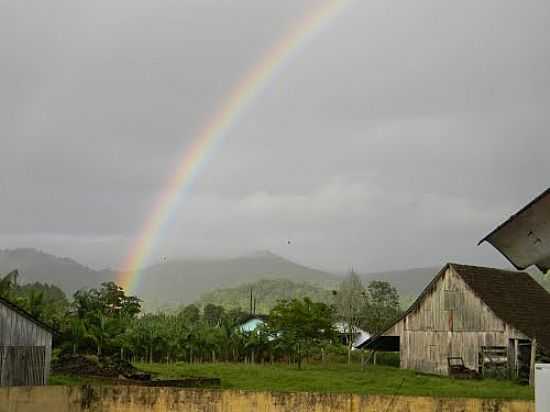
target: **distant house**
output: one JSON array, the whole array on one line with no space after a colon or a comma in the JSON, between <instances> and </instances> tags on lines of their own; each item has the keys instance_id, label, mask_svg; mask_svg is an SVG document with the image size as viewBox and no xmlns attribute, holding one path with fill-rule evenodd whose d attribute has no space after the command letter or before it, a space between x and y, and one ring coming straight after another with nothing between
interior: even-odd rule
<instances>
[{"instance_id":1,"label":"distant house","mask_svg":"<svg viewBox=\"0 0 550 412\"><path fill-rule=\"evenodd\" d=\"M268 316L262 315L251 315L243 321L239 326L239 331L249 333L254 331L259 327L265 325L266 320Z\"/></svg>"},{"instance_id":2,"label":"distant house","mask_svg":"<svg viewBox=\"0 0 550 412\"><path fill-rule=\"evenodd\" d=\"M509 376L517 376L526 370L528 377L531 364L532 343L536 339L537 346L546 352L550 350L550 294L526 273L448 263L436 276L402 317L384 332L368 340L362 347L373 350L388 351L399 351L401 367L414 369L425 372L445 375L449 373L449 362L460 358L466 367L483 372L492 368L503 371Z\"/></svg>"},{"instance_id":3,"label":"distant house","mask_svg":"<svg viewBox=\"0 0 550 412\"><path fill-rule=\"evenodd\" d=\"M0 297L0 386L42 385L47 383L51 357L53 330L47 325L37 319L24 310Z\"/></svg>"}]
</instances>

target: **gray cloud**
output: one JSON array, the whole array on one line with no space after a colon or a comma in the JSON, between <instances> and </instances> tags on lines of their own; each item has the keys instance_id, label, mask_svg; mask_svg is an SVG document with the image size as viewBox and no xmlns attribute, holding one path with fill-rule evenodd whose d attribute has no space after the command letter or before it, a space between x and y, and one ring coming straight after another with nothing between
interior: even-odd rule
<instances>
[{"instance_id":1,"label":"gray cloud","mask_svg":"<svg viewBox=\"0 0 550 412\"><path fill-rule=\"evenodd\" d=\"M164 229L152 257L235 254L265 248L308 264L340 271L352 265L362 271L429 265L449 260L504 265L503 259L487 247L474 246L479 238L548 185L549 165L550 54L547 26L550 8L546 1L418 1L414 3L379 1L355 2L291 59L217 147ZM196 132L216 110L227 91L303 13L321 1L110 1L88 2L0 2L0 88L0 133L2 144L0 163L0 247L35 246L97 266L118 265L165 183Z\"/></svg>"}]
</instances>

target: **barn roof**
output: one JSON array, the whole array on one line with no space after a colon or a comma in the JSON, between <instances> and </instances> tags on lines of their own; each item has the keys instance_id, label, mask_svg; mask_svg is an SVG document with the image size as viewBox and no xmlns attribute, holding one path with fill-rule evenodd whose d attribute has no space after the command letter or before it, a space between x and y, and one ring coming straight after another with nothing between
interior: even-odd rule
<instances>
[{"instance_id":1,"label":"barn roof","mask_svg":"<svg viewBox=\"0 0 550 412\"><path fill-rule=\"evenodd\" d=\"M451 263L450 265L480 299L501 319L531 338L536 338L539 343L548 350L550 350L550 294L527 273L490 268L455 264Z\"/></svg>"},{"instance_id":2,"label":"barn roof","mask_svg":"<svg viewBox=\"0 0 550 412\"><path fill-rule=\"evenodd\" d=\"M56 330L47 324L41 321L19 306L11 302L4 298L0 297L0 304L3 304L8 307L15 312L26 318L37 325L54 335L58 333Z\"/></svg>"},{"instance_id":3,"label":"barn roof","mask_svg":"<svg viewBox=\"0 0 550 412\"><path fill-rule=\"evenodd\" d=\"M395 325L409 314L417 310L425 298L433 289L438 281L450 266L464 281L471 290L477 296L493 311L495 315L527 336L536 339L546 350L550 351L550 294L527 273L491 268L451 263L447 263L422 292L416 300L402 316L384 332L370 339L362 347L374 347L378 339Z\"/></svg>"},{"instance_id":4,"label":"barn roof","mask_svg":"<svg viewBox=\"0 0 550 412\"><path fill-rule=\"evenodd\" d=\"M487 241L506 257L516 268L522 270L532 265L536 265L543 272L550 270L550 188L549 188L482 239L478 244Z\"/></svg>"}]
</instances>

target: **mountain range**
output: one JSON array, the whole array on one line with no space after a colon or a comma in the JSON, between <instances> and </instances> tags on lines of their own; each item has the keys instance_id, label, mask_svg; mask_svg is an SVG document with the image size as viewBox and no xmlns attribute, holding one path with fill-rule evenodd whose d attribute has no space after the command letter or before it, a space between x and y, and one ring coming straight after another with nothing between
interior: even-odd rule
<instances>
[{"instance_id":1,"label":"mountain range","mask_svg":"<svg viewBox=\"0 0 550 412\"><path fill-rule=\"evenodd\" d=\"M329 286L336 283L337 279L334 275L294 263L270 252L265 251L251 254L246 256L231 258L203 258L174 260L155 265L146 269L135 292L153 307L172 306L183 303L191 303L197 300L203 293L219 288L236 287L243 283L254 282L263 279L289 279L299 282L306 282L319 286Z\"/></svg>"},{"instance_id":2,"label":"mountain range","mask_svg":"<svg viewBox=\"0 0 550 412\"><path fill-rule=\"evenodd\" d=\"M66 294L70 296L78 289L85 288L97 287L101 282L113 279L114 273L108 270L98 271L85 266L72 259L65 257L59 257L35 249L27 248L21 248L17 249L0 249L0 276L13 270L17 269L20 276L19 283L44 282L53 284L61 288Z\"/></svg>"},{"instance_id":3,"label":"mountain range","mask_svg":"<svg viewBox=\"0 0 550 412\"><path fill-rule=\"evenodd\" d=\"M144 269L136 290L131 292L144 299L146 309L169 307L196 302L205 294L210 302L215 295L209 293L218 289L239 288L246 284L253 283L264 280L290 280L296 284L307 284L329 290L336 288L342 277L334 274L300 265L268 251L262 251L244 256L232 258L194 258L169 260ZM59 286L69 297L80 288L98 287L103 282L115 279L115 272L111 270L95 270L85 266L69 258L59 257L34 249L0 250L0 274L5 274L15 269L19 270L21 283L44 282ZM405 302L417 296L436 274L441 267L430 267L361 274L360 276L366 286L370 280L386 280L396 287ZM550 282L540 275L532 274L539 281L550 289Z\"/></svg>"}]
</instances>

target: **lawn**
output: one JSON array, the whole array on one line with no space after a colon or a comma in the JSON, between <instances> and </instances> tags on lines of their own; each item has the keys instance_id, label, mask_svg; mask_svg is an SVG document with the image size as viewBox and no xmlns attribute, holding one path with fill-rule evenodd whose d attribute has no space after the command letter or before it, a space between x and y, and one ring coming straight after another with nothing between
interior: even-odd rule
<instances>
[{"instance_id":1,"label":"lawn","mask_svg":"<svg viewBox=\"0 0 550 412\"><path fill-rule=\"evenodd\" d=\"M49 377L48 381L48 385L78 385L88 383L93 383L94 381L90 379L86 379L81 377L75 376L63 375L52 373Z\"/></svg>"},{"instance_id":2,"label":"lawn","mask_svg":"<svg viewBox=\"0 0 550 412\"><path fill-rule=\"evenodd\" d=\"M486 379L479 381L468 381L415 373L414 371L384 366L370 366L363 371L358 365L333 364L328 366L306 365L300 370L295 367L279 364L271 366L236 364L232 363L198 364L179 363L173 364L156 364L138 363L137 367L163 378L175 378L192 376L221 377L222 388L230 389L266 391L342 392L364 394L395 394L417 396L487 398L502 399L534 399L532 388L509 381Z\"/></svg>"}]
</instances>

